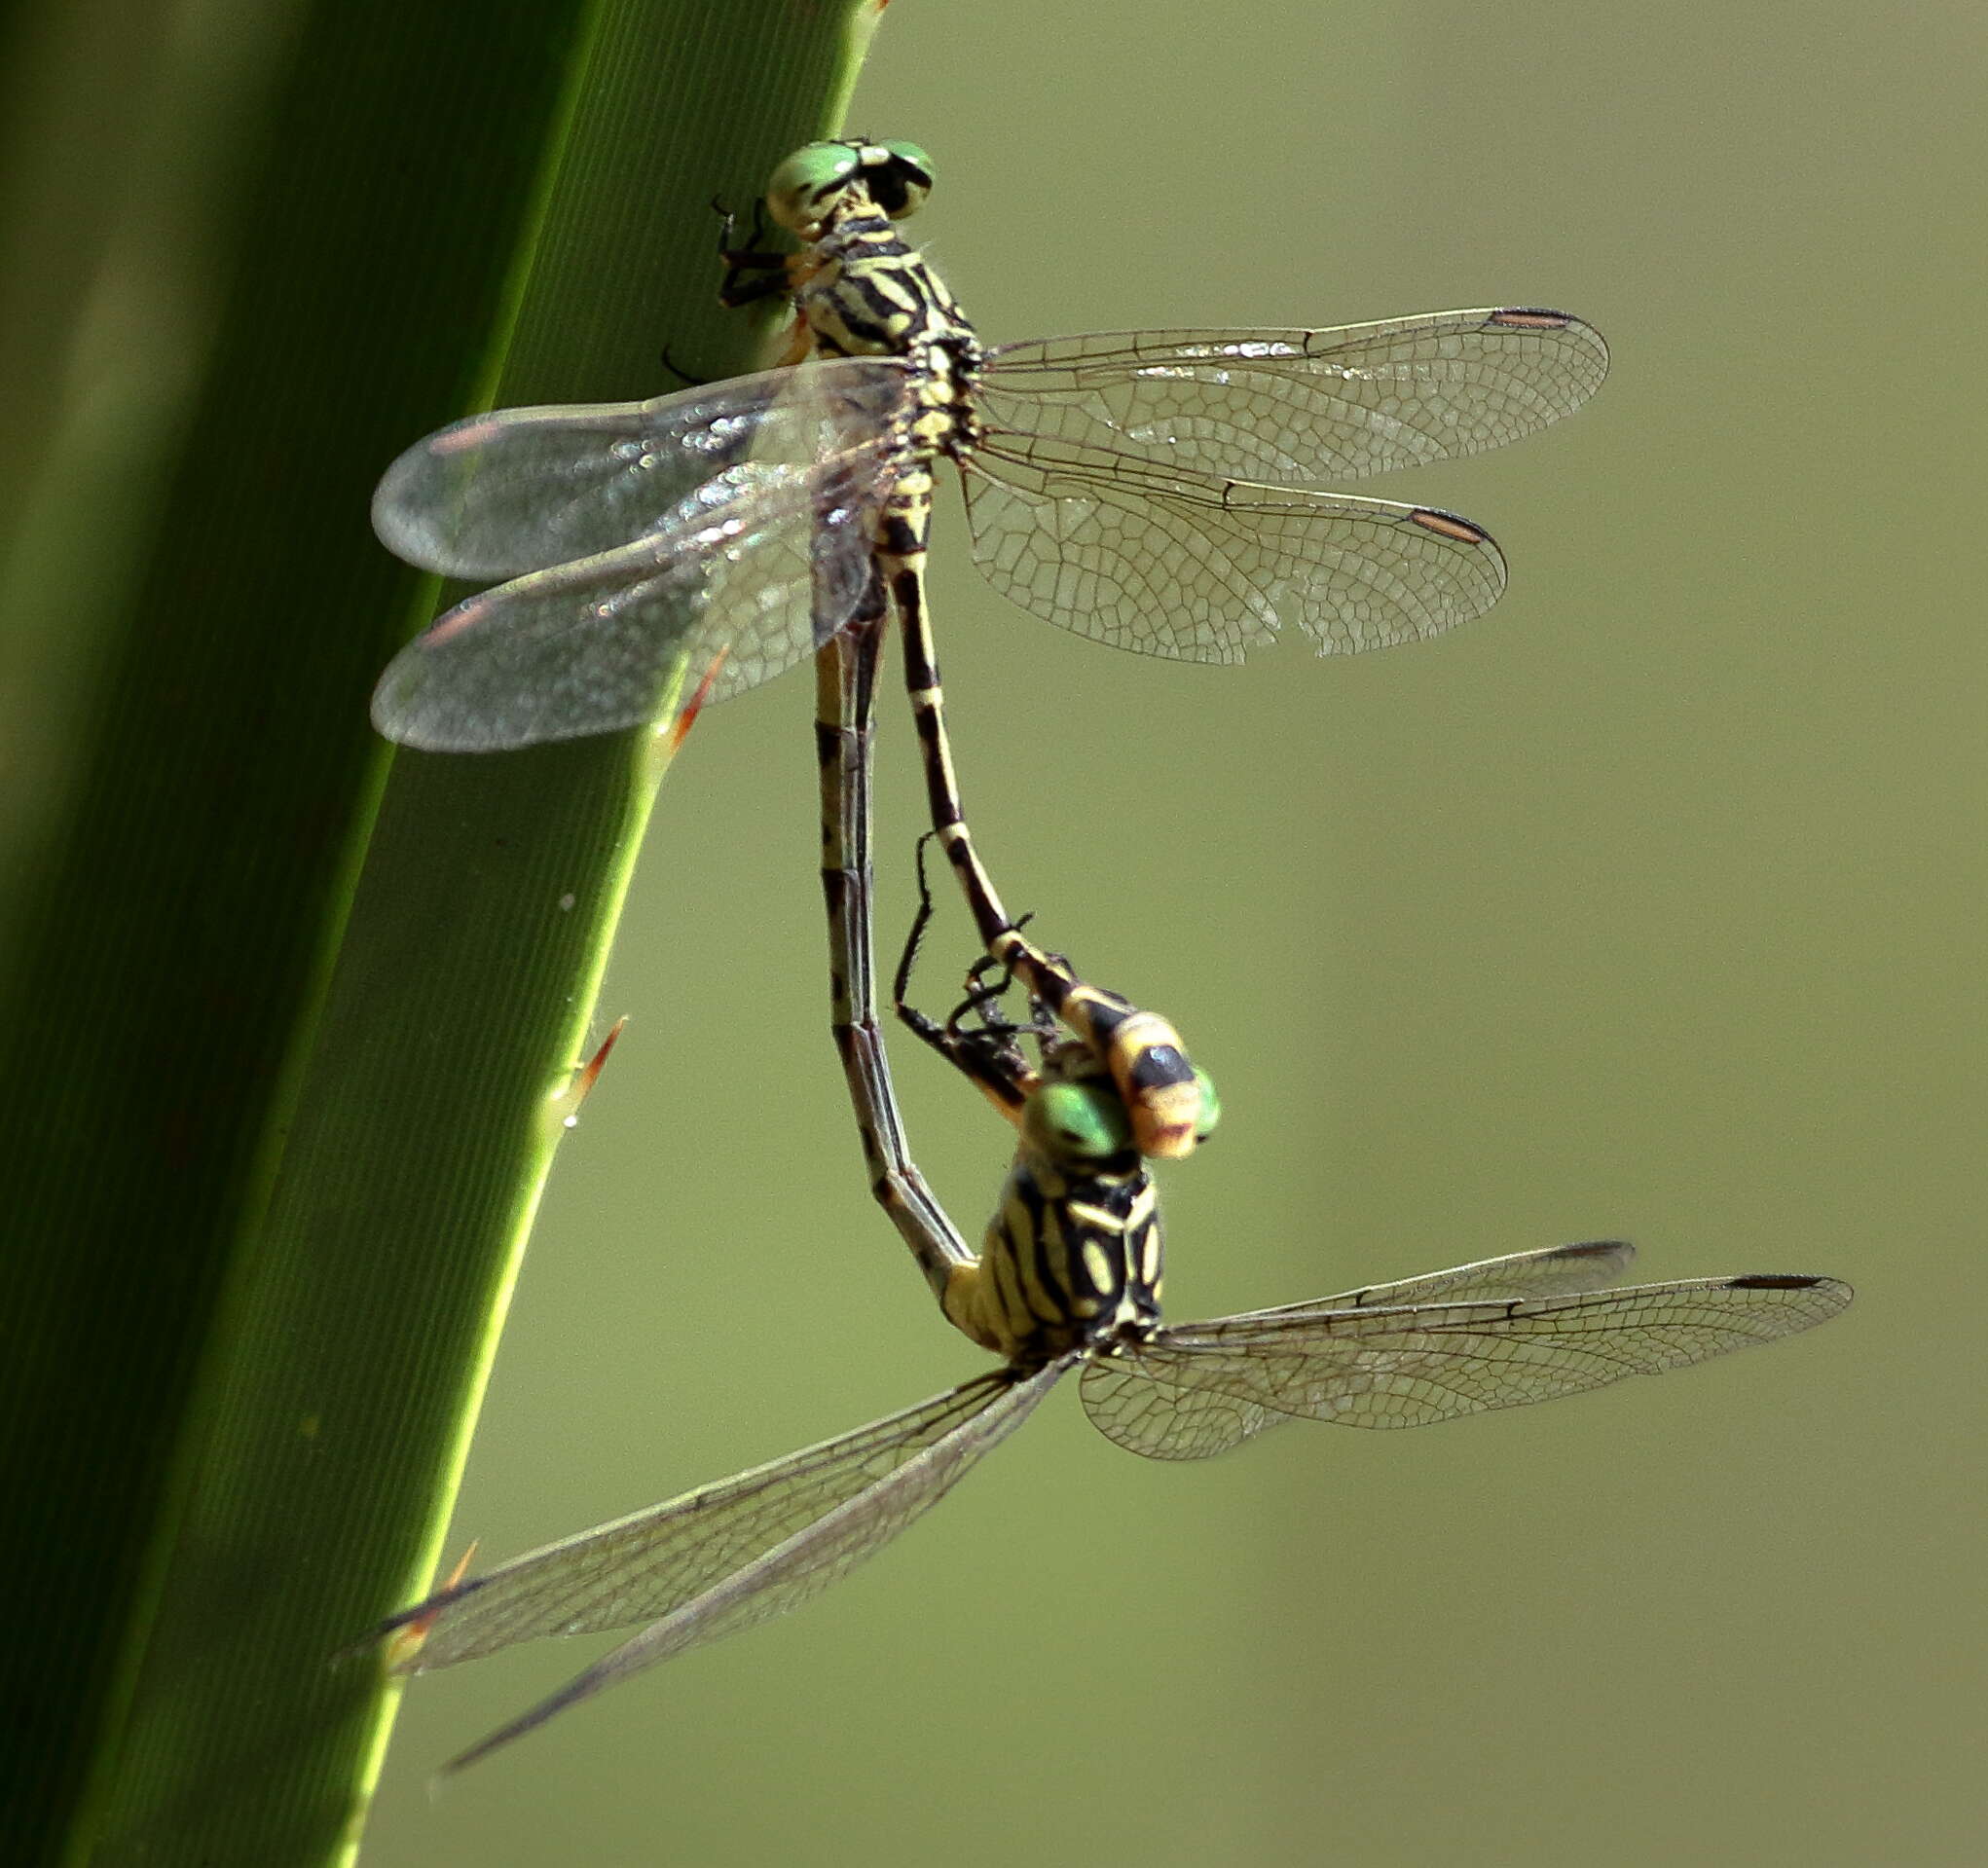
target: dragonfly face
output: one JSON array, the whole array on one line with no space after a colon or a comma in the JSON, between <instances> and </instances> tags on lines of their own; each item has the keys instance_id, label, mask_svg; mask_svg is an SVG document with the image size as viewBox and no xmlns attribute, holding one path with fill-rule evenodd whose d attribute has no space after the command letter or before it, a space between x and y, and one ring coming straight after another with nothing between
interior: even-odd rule
<instances>
[{"instance_id":1,"label":"dragonfly face","mask_svg":"<svg viewBox=\"0 0 1988 1868\"><path fill-rule=\"evenodd\" d=\"M774 222L807 242L817 238L832 208L860 182L870 201L892 219L904 219L922 205L933 186L933 164L923 148L905 141L872 143L859 138L809 144L782 163L768 183L766 206Z\"/></svg>"}]
</instances>

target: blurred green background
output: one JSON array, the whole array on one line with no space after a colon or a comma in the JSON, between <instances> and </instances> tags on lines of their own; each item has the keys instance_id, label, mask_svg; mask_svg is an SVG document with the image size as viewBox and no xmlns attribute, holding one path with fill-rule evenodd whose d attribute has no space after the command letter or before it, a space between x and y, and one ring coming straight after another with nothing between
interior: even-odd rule
<instances>
[{"instance_id":1,"label":"blurred green background","mask_svg":"<svg viewBox=\"0 0 1988 1868\"><path fill-rule=\"evenodd\" d=\"M1818 1336L1664 1381L1400 1437L1296 1428L1226 1460L1172 1468L1124 1457L1059 1398L906 1541L800 1615L625 1687L429 1797L435 1765L575 1668L582 1650L549 1643L414 1684L367 1843L373 1868L572 1860L711 1864L1366 1863L1975 1862L1983 1853L1980 1401L1966 1288L1980 1254L1981 643L1950 513L1980 460L1979 321L1982 28L1974 8L1319 6L898 2L878 37L850 126L928 146L940 186L915 228L990 340L1134 324L1327 324L1468 304L1547 302L1590 316L1614 347L1612 381L1577 421L1507 452L1372 489L1456 506L1497 533L1515 574L1494 615L1434 645L1318 666L1294 642L1226 672L1118 658L1009 610L966 566L958 512L941 515L936 602L968 803L996 875L1089 973L1171 1013L1223 1085L1228 1122L1215 1148L1165 1176L1173 1314L1210 1315L1574 1237L1633 1237L1649 1277L1782 1268L1848 1276L1860 1302ZM453 1536L494 1559L910 1403L981 1365L942 1324L865 1191L828 1044L804 677L707 715L664 789L602 1008L633 1022L554 1177L498 1363ZM978 1232L1006 1162L1006 1132L939 1070L906 1054L901 1072L916 1152L965 1230ZM881 748L886 949L908 919L912 745L894 692ZM970 937L954 918L930 979L949 978Z\"/></svg>"}]
</instances>

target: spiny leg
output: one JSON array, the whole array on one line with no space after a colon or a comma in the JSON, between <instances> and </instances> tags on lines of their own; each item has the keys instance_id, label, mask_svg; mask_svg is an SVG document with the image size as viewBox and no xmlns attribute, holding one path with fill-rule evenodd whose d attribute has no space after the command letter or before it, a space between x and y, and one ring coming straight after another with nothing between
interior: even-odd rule
<instances>
[{"instance_id":1,"label":"spiny leg","mask_svg":"<svg viewBox=\"0 0 1988 1868\"><path fill-rule=\"evenodd\" d=\"M721 216L717 254L724 270L717 301L723 309L738 309L775 295L791 295L793 286L792 252L771 249L765 244L768 234L763 198L755 198L751 226L744 245L733 245L738 217L715 198L711 207Z\"/></svg>"},{"instance_id":2,"label":"spiny leg","mask_svg":"<svg viewBox=\"0 0 1988 1868\"><path fill-rule=\"evenodd\" d=\"M884 617L881 576L873 570L870 588L852 624L817 652L817 739L822 809L822 881L829 927L831 970L831 1028L855 1110L873 1194L901 1233L936 1296L942 1297L952 1267L972 1261L973 1255L910 1159L876 1016L870 898L870 784L874 688Z\"/></svg>"},{"instance_id":3,"label":"spiny leg","mask_svg":"<svg viewBox=\"0 0 1988 1868\"><path fill-rule=\"evenodd\" d=\"M1046 1009L1037 1001L1035 1022L1019 1027L1001 1017L995 1008L1013 979L1012 969L981 953L967 975L967 997L942 1025L909 1003L910 980L925 933L935 912L925 862L926 848L937 832L927 831L917 840L915 861L919 904L894 977L894 1010L910 1031L975 1082L1007 1119L1014 1122L1040 1077L1013 1041L1024 1033L1041 1039L1053 1035ZM1003 973L998 983L988 984L984 974L997 969ZM976 1020L971 1029L965 1025L969 1016Z\"/></svg>"}]
</instances>

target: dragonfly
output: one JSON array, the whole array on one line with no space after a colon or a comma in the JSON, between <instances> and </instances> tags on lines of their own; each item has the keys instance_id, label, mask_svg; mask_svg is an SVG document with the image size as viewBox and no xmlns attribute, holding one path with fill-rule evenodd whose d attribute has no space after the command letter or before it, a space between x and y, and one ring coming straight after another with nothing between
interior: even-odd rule
<instances>
[{"instance_id":1,"label":"dragonfly","mask_svg":"<svg viewBox=\"0 0 1988 1868\"><path fill-rule=\"evenodd\" d=\"M1116 995L1084 1004L1012 922L970 836L951 751L924 576L939 461L958 469L976 560L993 586L1040 616L1092 640L1175 660L1233 663L1292 627L1323 654L1429 638L1491 607L1507 581L1503 556L1483 527L1436 507L1358 497L1307 485L1470 455L1516 439L1570 414L1601 384L1605 343L1573 314L1528 306L1443 312L1327 330L1171 330L1089 334L984 348L940 276L897 232L931 193L932 162L915 144L853 139L808 144L774 171L764 207L799 252L729 251L722 298L731 305L788 292L799 316L791 366L635 403L500 410L441 428L395 460L374 495L375 530L393 552L423 568L497 586L457 604L392 661L374 694L373 720L389 740L435 751L491 751L652 722L672 670L723 662L714 699L745 690L814 655L835 1026L877 1194L937 1291L968 1255L909 1159L883 1058L866 929L869 736L879 637L896 615L932 813L984 947L1012 960L1043 997L1102 1036L1144 1154L1169 1159L1193 1148L1196 1075L1176 1033L1141 1023Z\"/></svg>"},{"instance_id":2,"label":"dragonfly","mask_svg":"<svg viewBox=\"0 0 1988 1868\"><path fill-rule=\"evenodd\" d=\"M1774 1340L1826 1321L1852 1300L1849 1285L1822 1275L1769 1273L1618 1287L1634 1248L1609 1240L1523 1252L1303 1302L1173 1326L1161 1320L1162 1243L1156 1192L1123 1095L1091 1044L989 1021L977 987L966 1020L925 1021L925 1035L1012 1117L1016 1151L978 1258L955 1267L944 1298L947 1319L1001 1364L908 1409L449 1585L382 1625L382 1638L404 1630L396 1671L429 1672L538 1636L640 1630L559 1689L446 1765L460 1770L638 1671L779 1615L825 1590L921 1518L1073 1373L1089 1420L1114 1443L1153 1459L1201 1459L1298 1418L1371 1429L1410 1427L1569 1395Z\"/></svg>"}]
</instances>

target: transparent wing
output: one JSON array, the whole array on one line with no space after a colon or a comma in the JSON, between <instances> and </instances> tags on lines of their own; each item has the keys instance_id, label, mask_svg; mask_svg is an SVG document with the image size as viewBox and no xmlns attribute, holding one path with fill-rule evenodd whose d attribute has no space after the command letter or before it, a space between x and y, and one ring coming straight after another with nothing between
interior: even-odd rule
<instances>
[{"instance_id":1,"label":"transparent wing","mask_svg":"<svg viewBox=\"0 0 1988 1868\"><path fill-rule=\"evenodd\" d=\"M900 359L858 358L749 376L639 403L513 409L466 418L424 438L392 462L374 493L374 529L387 548L414 566L460 578L488 582L608 553L666 524L697 487L748 459L795 465L828 460L863 446L898 420L908 400L908 374Z\"/></svg>"},{"instance_id":2,"label":"transparent wing","mask_svg":"<svg viewBox=\"0 0 1988 1868\"><path fill-rule=\"evenodd\" d=\"M1850 1302L1851 1287L1837 1280L1789 1273L1696 1280L1506 1301L1459 1302L1223 1319L1160 1331L1152 1342L1085 1369L1082 1399L1095 1425L1121 1445L1155 1457L1196 1457L1220 1450L1287 1416L1376 1428L1411 1426L1550 1399L1697 1362L1792 1334L1827 1320Z\"/></svg>"},{"instance_id":3,"label":"transparent wing","mask_svg":"<svg viewBox=\"0 0 1988 1868\"><path fill-rule=\"evenodd\" d=\"M1123 1447L1152 1458L1183 1460L1213 1456L1288 1418L1245 1398L1211 1387L1194 1386L1186 1377L1172 1378L1172 1365L1141 1350L1088 1363L1083 1371L1079 1391L1085 1410L1099 1431Z\"/></svg>"},{"instance_id":4,"label":"transparent wing","mask_svg":"<svg viewBox=\"0 0 1988 1868\"><path fill-rule=\"evenodd\" d=\"M605 1631L665 1617L983 1416L1004 1417L1018 1389L1007 1371L996 1371L846 1434L519 1557L497 1569L447 1588L382 1624L378 1633L428 1621L423 1639L402 1670L424 1673L537 1636Z\"/></svg>"},{"instance_id":5,"label":"transparent wing","mask_svg":"<svg viewBox=\"0 0 1988 1868\"><path fill-rule=\"evenodd\" d=\"M488 1630L498 1636L448 1654L453 1661L533 1633L614 1627L656 1614L657 1620L549 1697L451 1762L459 1770L639 1670L788 1611L830 1585L903 1530L947 1492L976 1461L1014 1430L1074 1362L1067 1358L1027 1375L998 1371L872 1426L522 1559L483 1580L513 1604ZM545 1590L551 1569L580 1588L577 1612L557 1606ZM466 1585L431 1599L445 1603L431 1641L461 1623L449 1612ZM424 1648L408 1670L434 1666ZM431 1604L396 1617L396 1624L419 1619ZM528 1566L536 1566L534 1579L513 1583Z\"/></svg>"},{"instance_id":6,"label":"transparent wing","mask_svg":"<svg viewBox=\"0 0 1988 1868\"><path fill-rule=\"evenodd\" d=\"M1244 1313L1220 1320L1224 1330L1325 1316L1342 1311L1520 1298L1542 1298L1594 1290L1616 1281L1634 1261L1635 1248L1625 1241L1580 1242L1510 1255L1302 1302ZM1082 1386L1085 1405L1103 1431L1123 1445L1153 1457L1185 1458L1209 1456L1295 1416L1213 1388L1165 1382L1143 1364L1128 1370L1122 1361L1104 1361L1087 1367Z\"/></svg>"},{"instance_id":7,"label":"transparent wing","mask_svg":"<svg viewBox=\"0 0 1988 1868\"><path fill-rule=\"evenodd\" d=\"M1178 659L1232 663L1289 624L1304 630L1321 653L1357 651L1433 636L1488 610L1505 587L1505 563L1491 536L1468 520L1432 508L1216 478L1185 466L1043 436L987 435L967 459L966 489L975 556L988 581L1017 604L1073 632L1126 648Z\"/></svg>"},{"instance_id":8,"label":"transparent wing","mask_svg":"<svg viewBox=\"0 0 1988 1868\"><path fill-rule=\"evenodd\" d=\"M1431 1303L1558 1296L1594 1290L1614 1282L1626 1272L1635 1260L1635 1246L1621 1240L1576 1243L1506 1255L1411 1278L1360 1288L1320 1299L1234 1315L1221 1320L1225 1327L1263 1323L1356 1308L1400 1307Z\"/></svg>"},{"instance_id":9,"label":"transparent wing","mask_svg":"<svg viewBox=\"0 0 1988 1868\"><path fill-rule=\"evenodd\" d=\"M848 620L867 585L876 514L896 442L879 436L860 450L809 466L746 461L701 484L660 526L615 550L522 576L459 604L394 657L375 689L371 714L379 732L399 744L436 752L499 751L639 726L657 718L681 665L687 693L723 655L710 698L721 699L766 680L805 657Z\"/></svg>"},{"instance_id":10,"label":"transparent wing","mask_svg":"<svg viewBox=\"0 0 1988 1868\"><path fill-rule=\"evenodd\" d=\"M997 349L984 375L979 400L990 425L1161 459L1201 471L1305 484L1348 479L1493 449L1567 416L1599 387L1607 370L1608 349L1598 332L1572 314L1533 308L1498 308L1433 313L1326 330L1224 330L1100 333L1035 341Z\"/></svg>"}]
</instances>

